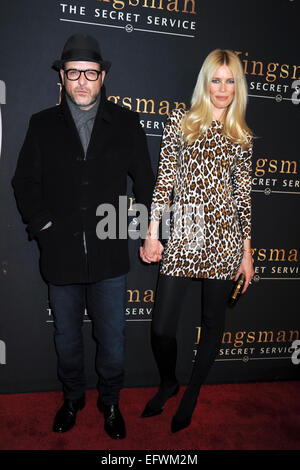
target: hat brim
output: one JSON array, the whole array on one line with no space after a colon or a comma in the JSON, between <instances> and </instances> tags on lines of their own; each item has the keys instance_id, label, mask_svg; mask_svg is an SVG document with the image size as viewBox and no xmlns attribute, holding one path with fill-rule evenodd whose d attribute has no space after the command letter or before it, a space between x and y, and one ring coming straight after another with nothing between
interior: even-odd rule
<instances>
[{"instance_id":1,"label":"hat brim","mask_svg":"<svg viewBox=\"0 0 300 470\"><path fill-rule=\"evenodd\" d=\"M99 63L101 67L101 69L107 72L108 72L111 66L111 62L107 61L96 61L86 57L79 57L75 59L61 60L57 60L53 62L52 68L57 71L58 71L64 68L64 66L65 62L76 61L85 61Z\"/></svg>"}]
</instances>

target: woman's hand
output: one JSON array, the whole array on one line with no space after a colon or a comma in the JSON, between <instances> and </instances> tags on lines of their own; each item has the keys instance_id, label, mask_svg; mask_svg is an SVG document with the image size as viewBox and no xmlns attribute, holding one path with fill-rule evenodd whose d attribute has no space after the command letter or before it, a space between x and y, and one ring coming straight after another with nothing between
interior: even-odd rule
<instances>
[{"instance_id":1,"label":"woman's hand","mask_svg":"<svg viewBox=\"0 0 300 470\"><path fill-rule=\"evenodd\" d=\"M140 247L140 257L145 263L158 262L161 260L164 248L158 238L159 221L151 220L149 226L147 234L147 238L145 240L143 247Z\"/></svg>"},{"instance_id":2,"label":"woman's hand","mask_svg":"<svg viewBox=\"0 0 300 470\"><path fill-rule=\"evenodd\" d=\"M233 281L237 281L238 277L242 272L245 276L245 282L244 287L242 291L242 295L247 290L248 286L252 279L254 275L253 260L251 252L245 251L242 260L241 264L237 273Z\"/></svg>"},{"instance_id":3,"label":"woman's hand","mask_svg":"<svg viewBox=\"0 0 300 470\"><path fill-rule=\"evenodd\" d=\"M144 243L144 247L140 247L140 256L143 261L147 263L155 262L159 262L161 259L164 248L160 241L158 239L152 238L147 238Z\"/></svg>"}]
</instances>

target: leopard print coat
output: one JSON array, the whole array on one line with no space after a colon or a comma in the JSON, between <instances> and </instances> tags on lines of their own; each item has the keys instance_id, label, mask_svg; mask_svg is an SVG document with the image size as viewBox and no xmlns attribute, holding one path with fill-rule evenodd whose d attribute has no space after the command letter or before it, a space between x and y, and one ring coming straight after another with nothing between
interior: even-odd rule
<instances>
[{"instance_id":1,"label":"leopard print coat","mask_svg":"<svg viewBox=\"0 0 300 470\"><path fill-rule=\"evenodd\" d=\"M213 120L205 135L189 145L184 142L181 127L181 120L185 113L184 109L174 109L168 118L164 130L157 178L151 208L151 220L165 221L171 217L171 221L168 240L165 247L160 267L160 273L165 275L196 278L231 279L235 277L243 256L243 239L251 239L251 173L252 141L249 148L243 151L241 145L230 142L222 133L223 123ZM168 226L162 222L161 227Z\"/></svg>"}]
</instances>

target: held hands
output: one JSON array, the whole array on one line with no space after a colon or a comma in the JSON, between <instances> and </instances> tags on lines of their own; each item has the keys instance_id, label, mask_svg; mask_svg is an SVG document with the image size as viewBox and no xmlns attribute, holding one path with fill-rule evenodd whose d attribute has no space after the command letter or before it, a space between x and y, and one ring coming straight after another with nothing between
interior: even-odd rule
<instances>
[{"instance_id":1,"label":"held hands","mask_svg":"<svg viewBox=\"0 0 300 470\"><path fill-rule=\"evenodd\" d=\"M141 258L145 263L158 262L161 260L164 248L160 241L158 239L152 238L147 238L144 243L143 247L140 247L140 256Z\"/></svg>"},{"instance_id":2,"label":"held hands","mask_svg":"<svg viewBox=\"0 0 300 470\"><path fill-rule=\"evenodd\" d=\"M244 294L248 287L254 275L253 260L251 253L252 252L245 251L244 254L241 264L237 273L233 281L237 281L238 277L242 272L245 276L245 282L244 287L241 293Z\"/></svg>"},{"instance_id":3,"label":"held hands","mask_svg":"<svg viewBox=\"0 0 300 470\"><path fill-rule=\"evenodd\" d=\"M148 230L146 239L143 246L144 247L140 247L140 257L145 263L158 262L161 260L164 248L158 238L159 221L151 220Z\"/></svg>"}]
</instances>

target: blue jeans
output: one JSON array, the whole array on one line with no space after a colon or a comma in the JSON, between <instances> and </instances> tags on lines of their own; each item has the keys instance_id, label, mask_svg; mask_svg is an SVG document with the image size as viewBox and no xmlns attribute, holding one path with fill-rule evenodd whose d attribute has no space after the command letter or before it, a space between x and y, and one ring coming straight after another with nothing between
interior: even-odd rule
<instances>
[{"instance_id":1,"label":"blue jeans","mask_svg":"<svg viewBox=\"0 0 300 470\"><path fill-rule=\"evenodd\" d=\"M55 330L54 337L58 361L58 375L63 384L64 399L77 399L83 395L86 387L84 369L84 354L82 328L85 306L93 322L93 335L97 343L96 362L96 368L99 378L98 388L101 400L107 404L117 403L119 399L119 391L123 387L124 375L125 321L126 283L126 275L117 277L93 283L85 284L59 285L49 284L49 298L54 320Z\"/></svg>"}]
</instances>

